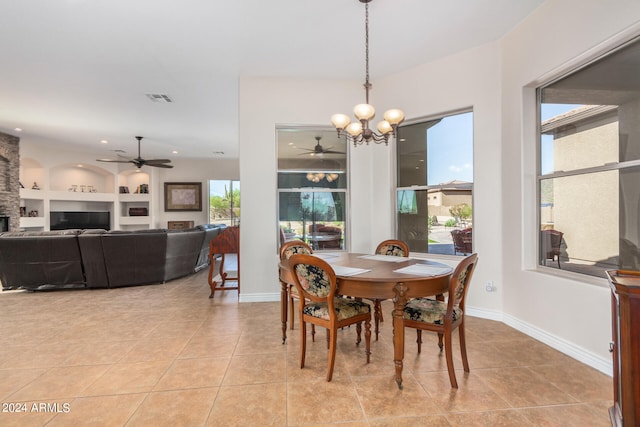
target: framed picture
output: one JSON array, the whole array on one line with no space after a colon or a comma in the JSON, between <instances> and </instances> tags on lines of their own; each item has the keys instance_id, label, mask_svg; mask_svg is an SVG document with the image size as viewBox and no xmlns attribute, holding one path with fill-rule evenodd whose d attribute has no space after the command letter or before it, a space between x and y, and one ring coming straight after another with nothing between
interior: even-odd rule
<instances>
[{"instance_id":1,"label":"framed picture","mask_svg":"<svg viewBox=\"0 0 640 427\"><path fill-rule=\"evenodd\" d=\"M201 182L182 183L176 182L173 183L167 182L164 185L164 197L165 211L202 211L202 186Z\"/></svg>"}]
</instances>

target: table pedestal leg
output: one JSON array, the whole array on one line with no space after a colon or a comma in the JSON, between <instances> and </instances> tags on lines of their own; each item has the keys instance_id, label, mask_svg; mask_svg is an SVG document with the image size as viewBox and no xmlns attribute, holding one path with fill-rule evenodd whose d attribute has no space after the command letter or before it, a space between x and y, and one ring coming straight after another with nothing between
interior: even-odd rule
<instances>
[{"instance_id":1,"label":"table pedestal leg","mask_svg":"<svg viewBox=\"0 0 640 427\"><path fill-rule=\"evenodd\" d=\"M288 301L288 284L280 280L281 284L281 312L282 334L282 344L285 344L287 336L286 337L287 323Z\"/></svg>"},{"instance_id":2,"label":"table pedestal leg","mask_svg":"<svg viewBox=\"0 0 640 427\"><path fill-rule=\"evenodd\" d=\"M397 283L394 288L395 296L393 300L395 308L393 322L394 357L396 377L396 379L399 389L403 389L402 380L402 376L404 352L404 328L403 311L407 300L406 296L407 288L404 283Z\"/></svg>"}]
</instances>

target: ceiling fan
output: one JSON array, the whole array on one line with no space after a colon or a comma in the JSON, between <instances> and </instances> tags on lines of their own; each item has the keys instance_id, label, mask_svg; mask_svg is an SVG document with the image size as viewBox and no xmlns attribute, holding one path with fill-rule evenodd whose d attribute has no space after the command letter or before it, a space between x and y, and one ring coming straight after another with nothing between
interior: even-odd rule
<instances>
[{"instance_id":1,"label":"ceiling fan","mask_svg":"<svg viewBox=\"0 0 640 427\"><path fill-rule=\"evenodd\" d=\"M140 144L143 137L141 136L134 137L138 140L138 156L135 158L126 160L106 159L96 159L97 161L104 162L126 163L130 163L134 164L138 169L145 165L150 166L164 168L173 168L173 166L166 164L172 161L169 159L145 159L141 158L140 151Z\"/></svg>"},{"instance_id":2,"label":"ceiling fan","mask_svg":"<svg viewBox=\"0 0 640 427\"><path fill-rule=\"evenodd\" d=\"M345 152L336 151L332 150L333 146L324 148L320 143L321 138L323 137L317 136L315 138L317 142L314 148L310 149L304 148L300 148L301 150L305 150L306 152L300 155L308 154L312 156L314 155L331 154L345 154Z\"/></svg>"}]
</instances>

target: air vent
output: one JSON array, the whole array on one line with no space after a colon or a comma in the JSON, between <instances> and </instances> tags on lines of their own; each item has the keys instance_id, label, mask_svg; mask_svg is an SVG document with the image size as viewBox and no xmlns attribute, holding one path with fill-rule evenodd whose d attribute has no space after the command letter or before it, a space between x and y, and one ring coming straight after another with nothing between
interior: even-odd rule
<instances>
[{"instance_id":1,"label":"air vent","mask_svg":"<svg viewBox=\"0 0 640 427\"><path fill-rule=\"evenodd\" d=\"M216 155L224 155L224 152L222 151L213 151L213 154Z\"/></svg>"},{"instance_id":2,"label":"air vent","mask_svg":"<svg viewBox=\"0 0 640 427\"><path fill-rule=\"evenodd\" d=\"M173 101L171 97L169 95L165 94L159 94L147 93L146 95L151 101L156 103L160 102L167 103L172 103Z\"/></svg>"}]
</instances>

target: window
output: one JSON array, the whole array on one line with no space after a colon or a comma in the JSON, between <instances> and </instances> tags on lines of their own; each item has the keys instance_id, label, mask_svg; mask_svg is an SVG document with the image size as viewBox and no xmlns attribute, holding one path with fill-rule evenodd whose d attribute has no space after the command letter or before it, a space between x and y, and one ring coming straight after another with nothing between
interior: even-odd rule
<instances>
[{"instance_id":1,"label":"window","mask_svg":"<svg viewBox=\"0 0 640 427\"><path fill-rule=\"evenodd\" d=\"M209 222L212 224L225 224L229 226L235 226L239 225L240 215L240 182L229 180L211 180L209 183Z\"/></svg>"},{"instance_id":2,"label":"window","mask_svg":"<svg viewBox=\"0 0 640 427\"><path fill-rule=\"evenodd\" d=\"M339 139L334 129L279 129L277 133L278 145L278 211L280 244L287 240L299 239L308 243L316 250L343 250L347 248L345 224L347 208L347 145L344 139Z\"/></svg>"},{"instance_id":3,"label":"window","mask_svg":"<svg viewBox=\"0 0 640 427\"><path fill-rule=\"evenodd\" d=\"M472 247L473 165L473 112L467 111L418 123L406 125L399 128L397 149L397 237L408 243L411 252L419 252L458 255L470 254Z\"/></svg>"},{"instance_id":4,"label":"window","mask_svg":"<svg viewBox=\"0 0 640 427\"><path fill-rule=\"evenodd\" d=\"M538 211L539 265L604 278L604 270L620 268L637 270L640 266L640 223L639 219L640 199L640 94L637 89L640 85L640 41L633 41L610 52L587 65L539 88L538 97L540 120L539 130Z\"/></svg>"}]
</instances>

